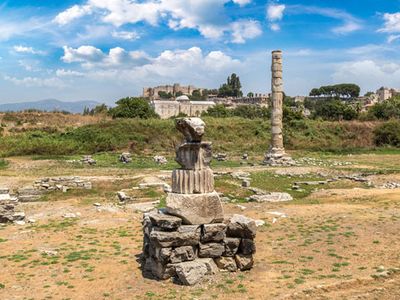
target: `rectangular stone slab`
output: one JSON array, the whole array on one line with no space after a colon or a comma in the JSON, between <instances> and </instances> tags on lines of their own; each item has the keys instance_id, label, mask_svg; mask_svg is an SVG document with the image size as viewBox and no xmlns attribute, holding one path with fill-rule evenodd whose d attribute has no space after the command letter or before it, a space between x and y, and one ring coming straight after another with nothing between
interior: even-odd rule
<instances>
[{"instance_id":1,"label":"rectangular stone slab","mask_svg":"<svg viewBox=\"0 0 400 300\"><path fill-rule=\"evenodd\" d=\"M205 224L222 222L224 218L222 205L221 204L218 193L212 192L213 193L199 194L183 194L169 193L166 200L166 211L170 214L182 218L184 224Z\"/></svg>"}]
</instances>

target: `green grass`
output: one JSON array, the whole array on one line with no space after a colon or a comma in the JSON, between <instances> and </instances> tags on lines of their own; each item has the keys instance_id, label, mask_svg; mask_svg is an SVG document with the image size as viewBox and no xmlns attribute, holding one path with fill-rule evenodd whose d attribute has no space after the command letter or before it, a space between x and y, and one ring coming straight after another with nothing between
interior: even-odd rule
<instances>
[{"instance_id":1,"label":"green grass","mask_svg":"<svg viewBox=\"0 0 400 300\"><path fill-rule=\"evenodd\" d=\"M35 130L2 137L0 144L0 157L24 155L42 156L63 160L65 155L90 154L106 152L130 151L138 156L144 153L150 157L156 154L171 155L182 141L182 136L175 128L174 121L155 119L145 120L135 119L123 120L119 119L68 129L64 132ZM363 122L333 122L310 120L301 120L285 123L285 143L287 149L318 151L330 151L342 153L376 148L373 143L373 128L379 123ZM268 148L270 136L270 121L266 119L248 119L234 117L230 118L204 118L207 125L205 139L213 142L214 153L219 152L225 152L231 155L240 155L245 152L251 155L262 155ZM99 163L117 164L115 155L111 161L107 158L99 158ZM229 161L221 164L230 164Z\"/></svg>"},{"instance_id":2,"label":"green grass","mask_svg":"<svg viewBox=\"0 0 400 300\"><path fill-rule=\"evenodd\" d=\"M6 168L8 164L6 160L2 159L0 159L0 169L5 169Z\"/></svg>"}]
</instances>

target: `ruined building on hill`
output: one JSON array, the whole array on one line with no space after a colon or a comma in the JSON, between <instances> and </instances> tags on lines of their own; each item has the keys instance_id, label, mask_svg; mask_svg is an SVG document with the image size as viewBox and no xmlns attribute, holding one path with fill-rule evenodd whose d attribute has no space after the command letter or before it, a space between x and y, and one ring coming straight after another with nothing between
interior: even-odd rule
<instances>
[{"instance_id":1,"label":"ruined building on hill","mask_svg":"<svg viewBox=\"0 0 400 300\"><path fill-rule=\"evenodd\" d=\"M201 88L197 88L194 86L190 85L186 86L182 86L178 83L176 83L172 85L167 85L152 87L147 87L143 88L143 97L148 98L152 100L160 100L161 98L160 93L170 94L174 97L183 95L190 96L192 95L195 90L197 90L201 93L203 89Z\"/></svg>"}]
</instances>

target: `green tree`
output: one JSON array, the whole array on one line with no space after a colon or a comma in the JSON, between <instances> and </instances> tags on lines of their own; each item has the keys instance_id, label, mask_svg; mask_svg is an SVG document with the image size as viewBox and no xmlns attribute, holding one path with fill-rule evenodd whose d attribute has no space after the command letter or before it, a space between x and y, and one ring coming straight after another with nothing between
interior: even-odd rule
<instances>
[{"instance_id":1,"label":"green tree","mask_svg":"<svg viewBox=\"0 0 400 300\"><path fill-rule=\"evenodd\" d=\"M374 131L374 141L377 146L391 146L400 147L400 121L398 120L392 120L378 126Z\"/></svg>"},{"instance_id":2,"label":"green tree","mask_svg":"<svg viewBox=\"0 0 400 300\"><path fill-rule=\"evenodd\" d=\"M117 106L109 110L109 114L114 118L138 118L145 119L154 118L158 118L158 116L145 98L127 97L121 99L116 102Z\"/></svg>"},{"instance_id":3,"label":"green tree","mask_svg":"<svg viewBox=\"0 0 400 300\"><path fill-rule=\"evenodd\" d=\"M228 117L232 115L232 112L226 108L223 104L217 104L217 105L209 107L206 112L203 112L202 115L203 116L218 117L216 118Z\"/></svg>"},{"instance_id":4,"label":"green tree","mask_svg":"<svg viewBox=\"0 0 400 300\"><path fill-rule=\"evenodd\" d=\"M90 112L90 115L104 115L108 114L108 110L109 110L107 106L108 105L102 104L95 106Z\"/></svg>"},{"instance_id":5,"label":"green tree","mask_svg":"<svg viewBox=\"0 0 400 300\"><path fill-rule=\"evenodd\" d=\"M158 94L162 99L169 99L173 97L174 96L170 93L166 93L165 91L159 91Z\"/></svg>"},{"instance_id":6,"label":"green tree","mask_svg":"<svg viewBox=\"0 0 400 300\"><path fill-rule=\"evenodd\" d=\"M248 119L264 118L265 119L269 118L271 112L268 108L256 106L257 105L240 105L233 109L232 111L232 115Z\"/></svg>"},{"instance_id":7,"label":"green tree","mask_svg":"<svg viewBox=\"0 0 400 300\"><path fill-rule=\"evenodd\" d=\"M247 95L247 97L252 98L254 97L254 93L253 92L249 92Z\"/></svg>"},{"instance_id":8,"label":"green tree","mask_svg":"<svg viewBox=\"0 0 400 300\"><path fill-rule=\"evenodd\" d=\"M85 116L90 114L90 112L89 108L85 106L83 111L83 115Z\"/></svg>"},{"instance_id":9,"label":"green tree","mask_svg":"<svg viewBox=\"0 0 400 300\"><path fill-rule=\"evenodd\" d=\"M383 119L387 120L393 118L400 118L400 96L396 96L396 97L391 98L380 103L378 103L373 106L369 109L368 114L371 118L372 117L379 119Z\"/></svg>"},{"instance_id":10,"label":"green tree","mask_svg":"<svg viewBox=\"0 0 400 300\"><path fill-rule=\"evenodd\" d=\"M320 117L326 120L352 120L358 117L358 112L349 104L336 99L330 99L328 100L320 100L316 102L315 109L313 113L313 118Z\"/></svg>"},{"instance_id":11,"label":"green tree","mask_svg":"<svg viewBox=\"0 0 400 300\"><path fill-rule=\"evenodd\" d=\"M230 77L227 78L227 82L223 84L220 88L218 92L218 96L223 97L242 97L243 94L241 90L241 84L239 76L238 76L234 73L232 73Z\"/></svg>"},{"instance_id":12,"label":"green tree","mask_svg":"<svg viewBox=\"0 0 400 300\"><path fill-rule=\"evenodd\" d=\"M326 86L322 86L319 88L314 88L310 91L309 95L312 96L323 97L327 98L348 99L353 99L359 97L360 92L360 88L359 86L355 84L350 84L344 83L342 84L332 85Z\"/></svg>"},{"instance_id":13,"label":"green tree","mask_svg":"<svg viewBox=\"0 0 400 300\"><path fill-rule=\"evenodd\" d=\"M192 95L190 97L191 100L201 100L203 99L200 90L194 90L192 93Z\"/></svg>"}]
</instances>

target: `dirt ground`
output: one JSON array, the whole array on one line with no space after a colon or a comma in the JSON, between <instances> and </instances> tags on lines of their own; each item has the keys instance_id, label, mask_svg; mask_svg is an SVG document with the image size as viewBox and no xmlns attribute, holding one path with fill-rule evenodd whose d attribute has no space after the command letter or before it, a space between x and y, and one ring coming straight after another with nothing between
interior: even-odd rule
<instances>
[{"instance_id":1,"label":"dirt ground","mask_svg":"<svg viewBox=\"0 0 400 300\"><path fill-rule=\"evenodd\" d=\"M0 299L355 299L400 299L400 189L362 188L351 188L317 189L305 198L283 203L224 203L225 213L237 213L266 221L265 225L258 228L256 240L257 249L254 268L250 271L233 273L222 273L194 287L179 286L169 281L157 281L143 278L138 261L142 245L141 219L143 213L136 210L134 205L118 206L114 193L122 188L134 187L143 176L168 175L166 171L102 168L69 168L56 161L33 161L28 158L11 158L9 168L0 171L0 186L15 188L45 176L78 175L90 178L94 183L94 191L85 193L52 193L45 201L21 204L20 208L25 211L27 218L36 220L33 224L0 226ZM346 167L346 172L352 173L371 168L381 171L368 177L379 184L389 181L400 181L400 173L393 169L393 163L389 163L385 155L368 158L354 155L350 158L337 158L351 160L354 164ZM316 167L312 166L274 169L260 166L256 168L242 167L234 170L256 172L268 170L282 176L336 172L344 172L342 168ZM77 218L62 218L67 213L75 213ZM400 156L392 155L390 161L400 161ZM102 206L93 206L96 201Z\"/></svg>"}]
</instances>

